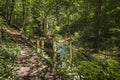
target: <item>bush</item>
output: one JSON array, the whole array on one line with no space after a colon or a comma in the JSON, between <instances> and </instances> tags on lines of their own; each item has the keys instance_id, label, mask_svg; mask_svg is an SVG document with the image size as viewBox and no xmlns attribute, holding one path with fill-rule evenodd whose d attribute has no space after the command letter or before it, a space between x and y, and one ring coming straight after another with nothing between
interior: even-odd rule
<instances>
[{"instance_id":1,"label":"bush","mask_svg":"<svg viewBox=\"0 0 120 80\"><path fill-rule=\"evenodd\" d=\"M103 75L107 80L111 79L112 80L120 80L120 73L119 68L120 68L118 63L114 60L109 61L106 65L107 66L103 68Z\"/></svg>"},{"instance_id":2,"label":"bush","mask_svg":"<svg viewBox=\"0 0 120 80\"><path fill-rule=\"evenodd\" d=\"M15 68L14 70L15 66L15 62L20 52L19 50L21 49L16 45L12 43L5 43L7 44L3 43L1 44L0 45L0 80L13 80L14 79L15 80Z\"/></svg>"},{"instance_id":3,"label":"bush","mask_svg":"<svg viewBox=\"0 0 120 80\"><path fill-rule=\"evenodd\" d=\"M85 79L92 80L99 80L97 78L100 73L102 70L102 69L98 64L97 62L91 61L80 61L80 63L78 67L78 72L81 78L87 80Z\"/></svg>"}]
</instances>

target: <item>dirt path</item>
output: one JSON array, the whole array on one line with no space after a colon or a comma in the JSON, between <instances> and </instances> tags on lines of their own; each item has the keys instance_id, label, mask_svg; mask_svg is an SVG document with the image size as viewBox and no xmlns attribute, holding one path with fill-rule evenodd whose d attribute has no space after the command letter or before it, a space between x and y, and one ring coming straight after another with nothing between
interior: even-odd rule
<instances>
[{"instance_id":1,"label":"dirt path","mask_svg":"<svg viewBox=\"0 0 120 80\"><path fill-rule=\"evenodd\" d=\"M48 64L45 60L40 59L32 50L30 47L20 43L21 44L17 44L21 47L21 53L17 61L16 61L18 69L17 74L18 72L18 79L21 80L60 80L59 77L60 76L55 76L52 70L52 65Z\"/></svg>"},{"instance_id":2,"label":"dirt path","mask_svg":"<svg viewBox=\"0 0 120 80\"><path fill-rule=\"evenodd\" d=\"M10 36L11 36L13 40L16 44L20 46L21 50L21 53L18 58L16 62L17 66L17 74L18 80L61 80L59 76L56 74L55 73L57 72L53 72L53 71L52 67L53 68L51 64L45 60L37 56L37 54L35 54L28 43L29 42L22 37L21 36L16 30L10 31L10 29L8 33L8 30L6 33Z\"/></svg>"}]
</instances>

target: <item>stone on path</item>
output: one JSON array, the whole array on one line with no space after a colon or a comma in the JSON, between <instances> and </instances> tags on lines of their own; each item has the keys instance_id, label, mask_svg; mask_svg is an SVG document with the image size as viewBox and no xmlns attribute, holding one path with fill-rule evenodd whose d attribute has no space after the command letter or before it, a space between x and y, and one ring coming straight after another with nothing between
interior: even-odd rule
<instances>
[{"instance_id":1,"label":"stone on path","mask_svg":"<svg viewBox=\"0 0 120 80\"><path fill-rule=\"evenodd\" d=\"M20 67L19 71L18 72L18 76L21 77L28 75L28 74L30 70L30 68L28 67Z\"/></svg>"}]
</instances>

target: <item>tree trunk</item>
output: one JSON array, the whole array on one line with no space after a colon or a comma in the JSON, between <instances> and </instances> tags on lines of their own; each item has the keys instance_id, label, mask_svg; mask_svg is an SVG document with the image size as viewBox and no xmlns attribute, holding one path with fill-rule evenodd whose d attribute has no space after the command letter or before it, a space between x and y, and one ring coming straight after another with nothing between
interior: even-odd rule
<instances>
[{"instance_id":1,"label":"tree trunk","mask_svg":"<svg viewBox=\"0 0 120 80\"><path fill-rule=\"evenodd\" d=\"M102 3L103 1L102 0L98 0L97 4L98 2L97 7L95 11L95 33L96 35L94 43L95 46L94 47L96 51L96 52L100 52L100 48L101 38L102 40L101 35L101 25L102 27L101 18L101 12L102 8L100 7L102 7Z\"/></svg>"},{"instance_id":2,"label":"tree trunk","mask_svg":"<svg viewBox=\"0 0 120 80\"><path fill-rule=\"evenodd\" d=\"M43 21L44 25L43 23L43 30L44 34L43 32L44 35L48 35L48 28L49 30L48 22L48 18L47 14L46 14Z\"/></svg>"},{"instance_id":3,"label":"tree trunk","mask_svg":"<svg viewBox=\"0 0 120 80\"><path fill-rule=\"evenodd\" d=\"M5 11L3 13L5 19L8 20L8 13L9 9L8 11L9 4L8 6L8 0L5 0L4 5L4 9Z\"/></svg>"},{"instance_id":4,"label":"tree trunk","mask_svg":"<svg viewBox=\"0 0 120 80\"><path fill-rule=\"evenodd\" d=\"M22 25L24 26L25 22L25 0L22 0L22 11L23 9L22 16L22 21L23 21Z\"/></svg>"},{"instance_id":5,"label":"tree trunk","mask_svg":"<svg viewBox=\"0 0 120 80\"><path fill-rule=\"evenodd\" d=\"M60 24L59 18L59 14L60 10L59 12L60 8L60 1L58 0L56 0L56 16L57 24L55 25L59 26Z\"/></svg>"},{"instance_id":6,"label":"tree trunk","mask_svg":"<svg viewBox=\"0 0 120 80\"><path fill-rule=\"evenodd\" d=\"M12 0L11 9L10 14L9 23L11 26L12 17L14 9L15 1L16 0Z\"/></svg>"}]
</instances>

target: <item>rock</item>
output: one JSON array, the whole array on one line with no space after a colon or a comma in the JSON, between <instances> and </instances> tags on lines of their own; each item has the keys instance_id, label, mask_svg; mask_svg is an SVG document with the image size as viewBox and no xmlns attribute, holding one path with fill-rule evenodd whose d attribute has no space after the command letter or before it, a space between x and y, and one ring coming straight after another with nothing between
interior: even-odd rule
<instances>
[{"instance_id":1,"label":"rock","mask_svg":"<svg viewBox=\"0 0 120 80\"><path fill-rule=\"evenodd\" d=\"M28 74L30 70L30 68L28 67L21 67L19 71L18 70L19 77L22 77L28 75Z\"/></svg>"}]
</instances>

